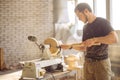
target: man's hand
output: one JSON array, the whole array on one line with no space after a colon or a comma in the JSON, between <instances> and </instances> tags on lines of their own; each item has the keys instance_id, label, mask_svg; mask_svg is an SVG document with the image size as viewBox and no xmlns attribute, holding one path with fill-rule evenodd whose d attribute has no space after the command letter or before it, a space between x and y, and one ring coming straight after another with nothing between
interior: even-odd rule
<instances>
[{"instance_id":1,"label":"man's hand","mask_svg":"<svg viewBox=\"0 0 120 80\"><path fill-rule=\"evenodd\" d=\"M96 41L92 38L93 39L89 39L83 42L84 45L88 47L91 47L95 42Z\"/></svg>"},{"instance_id":2,"label":"man's hand","mask_svg":"<svg viewBox=\"0 0 120 80\"><path fill-rule=\"evenodd\" d=\"M87 47L90 47L94 45L99 45L101 44L97 43L95 38L90 38L92 39L88 39L82 42L83 45Z\"/></svg>"}]
</instances>

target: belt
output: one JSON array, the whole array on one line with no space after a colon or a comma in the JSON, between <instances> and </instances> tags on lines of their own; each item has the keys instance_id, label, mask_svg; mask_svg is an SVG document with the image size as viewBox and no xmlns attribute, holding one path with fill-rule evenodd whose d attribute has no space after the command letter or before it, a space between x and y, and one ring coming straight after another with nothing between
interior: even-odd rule
<instances>
[{"instance_id":1,"label":"belt","mask_svg":"<svg viewBox=\"0 0 120 80\"><path fill-rule=\"evenodd\" d=\"M85 61L90 62L96 62L104 60L108 58L107 56L106 58L98 59L89 58L85 58Z\"/></svg>"}]
</instances>

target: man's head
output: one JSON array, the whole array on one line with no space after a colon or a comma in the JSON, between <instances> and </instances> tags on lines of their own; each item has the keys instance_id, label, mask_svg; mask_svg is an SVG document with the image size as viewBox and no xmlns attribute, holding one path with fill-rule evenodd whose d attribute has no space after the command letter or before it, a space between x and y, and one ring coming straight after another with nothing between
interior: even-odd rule
<instances>
[{"instance_id":1,"label":"man's head","mask_svg":"<svg viewBox=\"0 0 120 80\"><path fill-rule=\"evenodd\" d=\"M86 3L79 3L75 8L75 12L77 16L79 19L80 20L84 22L85 23L88 21L89 15L92 11L91 7Z\"/></svg>"}]
</instances>

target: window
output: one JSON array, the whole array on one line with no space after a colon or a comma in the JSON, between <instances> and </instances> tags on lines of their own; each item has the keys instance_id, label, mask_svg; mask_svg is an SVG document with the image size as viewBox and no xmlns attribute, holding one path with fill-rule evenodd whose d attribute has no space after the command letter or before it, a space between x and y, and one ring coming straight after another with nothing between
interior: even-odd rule
<instances>
[{"instance_id":1,"label":"window","mask_svg":"<svg viewBox=\"0 0 120 80\"><path fill-rule=\"evenodd\" d=\"M96 0L95 6L96 4L95 9L95 13L97 17L101 17L106 18L106 0Z\"/></svg>"},{"instance_id":2,"label":"window","mask_svg":"<svg viewBox=\"0 0 120 80\"><path fill-rule=\"evenodd\" d=\"M111 21L112 25L115 30L120 30L120 20L119 22L120 16L120 10L118 9L120 5L120 0L111 0Z\"/></svg>"},{"instance_id":3,"label":"window","mask_svg":"<svg viewBox=\"0 0 120 80\"><path fill-rule=\"evenodd\" d=\"M75 15L74 11L75 5L75 1L73 0L68 0L67 4L68 6L67 5L68 9L68 13L69 19L71 23L75 24Z\"/></svg>"}]
</instances>

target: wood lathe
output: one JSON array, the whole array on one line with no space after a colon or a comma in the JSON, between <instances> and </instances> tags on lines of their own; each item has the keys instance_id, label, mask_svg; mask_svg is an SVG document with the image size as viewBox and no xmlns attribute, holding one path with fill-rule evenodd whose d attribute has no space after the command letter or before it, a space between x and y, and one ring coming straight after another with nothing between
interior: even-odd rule
<instances>
[{"instance_id":1,"label":"wood lathe","mask_svg":"<svg viewBox=\"0 0 120 80\"><path fill-rule=\"evenodd\" d=\"M60 42L58 41L54 38L48 38L44 40L44 44L40 44L40 46L37 42L37 38L33 36L28 36L28 39L33 42L38 46L41 51L42 49L42 57L38 60L26 61L24 62L24 66L22 71L22 75L20 79L18 80L23 80L25 78L35 78L37 80L43 78L45 73L47 72L45 71L51 71L51 69L49 68L54 67L54 71L56 69L62 70L60 71L65 71L67 70L66 65L64 62L64 59L62 55L62 51L60 47L59 48Z\"/></svg>"}]
</instances>

